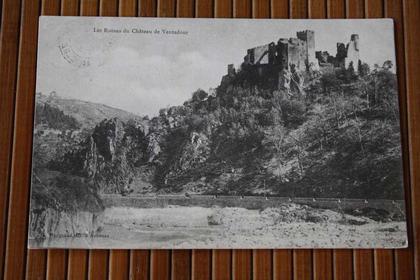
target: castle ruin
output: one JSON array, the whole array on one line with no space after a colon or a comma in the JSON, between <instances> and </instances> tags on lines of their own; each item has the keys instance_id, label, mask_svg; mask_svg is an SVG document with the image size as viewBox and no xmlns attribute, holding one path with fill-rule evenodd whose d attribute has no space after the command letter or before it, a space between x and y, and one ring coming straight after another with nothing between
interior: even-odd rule
<instances>
[{"instance_id":1,"label":"castle ruin","mask_svg":"<svg viewBox=\"0 0 420 280\"><path fill-rule=\"evenodd\" d=\"M248 49L243 61L241 68L245 70L252 69L256 70L259 76L274 72L279 74L279 87L285 86L290 77L293 83L293 75L298 78L299 72L306 71L322 70L347 69L352 67L357 75L358 67L360 62L359 53L359 37L356 33L351 35L350 42L345 45L344 43L337 43L337 51L335 56L330 55L327 51L315 51L315 32L311 30L298 31L295 38L280 38L276 43L272 42L267 44ZM234 77L237 72L231 63L228 67L228 74L223 78L222 82L230 79Z\"/></svg>"}]
</instances>

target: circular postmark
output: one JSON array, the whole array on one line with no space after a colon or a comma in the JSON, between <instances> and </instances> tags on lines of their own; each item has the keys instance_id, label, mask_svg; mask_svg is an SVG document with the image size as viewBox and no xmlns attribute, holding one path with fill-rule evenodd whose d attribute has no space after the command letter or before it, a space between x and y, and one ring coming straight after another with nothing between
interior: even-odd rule
<instances>
[{"instance_id":1,"label":"circular postmark","mask_svg":"<svg viewBox=\"0 0 420 280\"><path fill-rule=\"evenodd\" d=\"M108 54L114 43L115 38L111 36L104 36L100 34L96 34L91 31L90 23L88 27L87 25L81 26L65 26L58 37L57 44L60 54L65 61L76 68L87 68L93 66L101 66L107 61Z\"/></svg>"}]
</instances>

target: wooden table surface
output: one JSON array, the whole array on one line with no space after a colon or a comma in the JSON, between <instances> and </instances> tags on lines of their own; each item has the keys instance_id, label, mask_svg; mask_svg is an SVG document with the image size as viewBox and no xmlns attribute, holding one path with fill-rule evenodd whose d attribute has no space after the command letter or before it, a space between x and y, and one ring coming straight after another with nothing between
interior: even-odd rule
<instances>
[{"instance_id":1,"label":"wooden table surface","mask_svg":"<svg viewBox=\"0 0 420 280\"><path fill-rule=\"evenodd\" d=\"M0 68L0 279L70 279L232 279L420 279L420 172L416 172L420 166L420 131L418 123L420 119L420 0L412 0L138 0L3 0L1 11ZM44 15L81 16L130 16L195 17L278 18L394 18L396 25L396 39L404 154L406 191L410 237L409 249L387 250L157 250L26 250L33 116L35 87L38 15Z\"/></svg>"}]
</instances>

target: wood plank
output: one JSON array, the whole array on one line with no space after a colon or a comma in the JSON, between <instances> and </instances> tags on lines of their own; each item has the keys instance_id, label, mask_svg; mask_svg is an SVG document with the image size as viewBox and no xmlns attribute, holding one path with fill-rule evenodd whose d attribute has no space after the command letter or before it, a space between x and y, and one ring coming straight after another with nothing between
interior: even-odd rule
<instances>
[{"instance_id":1,"label":"wood plank","mask_svg":"<svg viewBox=\"0 0 420 280\"><path fill-rule=\"evenodd\" d=\"M170 279L171 266L170 263L171 255L169 250L152 250L151 253L151 268L150 279L155 280L161 280Z\"/></svg>"},{"instance_id":2,"label":"wood plank","mask_svg":"<svg viewBox=\"0 0 420 280\"><path fill-rule=\"evenodd\" d=\"M46 277L47 271L47 266L48 250L29 250L29 254L27 254L27 264L26 279L42 279ZM42 0L41 15L58 15L60 12L60 1L48 0ZM34 267L36 264L38 268ZM43 278L37 278L41 276Z\"/></svg>"},{"instance_id":3,"label":"wood plank","mask_svg":"<svg viewBox=\"0 0 420 280\"><path fill-rule=\"evenodd\" d=\"M46 275L47 254L47 250L28 250L27 256L26 269L26 274L25 279L28 280L40 280L45 279Z\"/></svg>"},{"instance_id":4,"label":"wood plank","mask_svg":"<svg viewBox=\"0 0 420 280\"><path fill-rule=\"evenodd\" d=\"M108 276L109 274L109 279L115 280L120 279L127 279L129 275L129 250L111 250L110 252L109 263L109 269Z\"/></svg>"},{"instance_id":5,"label":"wood plank","mask_svg":"<svg viewBox=\"0 0 420 280\"><path fill-rule=\"evenodd\" d=\"M297 250L293 250L293 271L294 279L302 279L302 280L306 279L311 280L313 272L312 271L312 250L306 249L295 249Z\"/></svg>"},{"instance_id":6,"label":"wood plank","mask_svg":"<svg viewBox=\"0 0 420 280\"><path fill-rule=\"evenodd\" d=\"M76 16L79 14L79 10L80 2L79 0L62 0L61 3L61 15L66 16Z\"/></svg>"},{"instance_id":7,"label":"wood plank","mask_svg":"<svg viewBox=\"0 0 420 280\"><path fill-rule=\"evenodd\" d=\"M313 250L313 274L314 280L329 280L333 279L333 271L332 256L332 250L322 249L315 249L317 250ZM342 279L340 278L334 278L335 279Z\"/></svg>"},{"instance_id":8,"label":"wood plank","mask_svg":"<svg viewBox=\"0 0 420 280\"><path fill-rule=\"evenodd\" d=\"M303 18L307 18L308 16L308 4L307 0L290 0L289 9L290 9L289 14L290 18L295 19Z\"/></svg>"},{"instance_id":9,"label":"wood plank","mask_svg":"<svg viewBox=\"0 0 420 280\"><path fill-rule=\"evenodd\" d=\"M367 249L358 249L353 251L353 268L354 280L371 280L374 278L373 269L373 250Z\"/></svg>"},{"instance_id":10,"label":"wood plank","mask_svg":"<svg viewBox=\"0 0 420 280\"><path fill-rule=\"evenodd\" d=\"M274 250L273 255L273 279L280 280L292 280L293 278L293 255L292 250Z\"/></svg>"},{"instance_id":11,"label":"wood plank","mask_svg":"<svg viewBox=\"0 0 420 280\"><path fill-rule=\"evenodd\" d=\"M327 2L330 2L327 0L311 0L313 1L309 1L309 9L308 14L309 18L318 19L326 18L327 16Z\"/></svg>"},{"instance_id":12,"label":"wood plank","mask_svg":"<svg viewBox=\"0 0 420 280\"><path fill-rule=\"evenodd\" d=\"M272 279L273 273L273 265L272 267L273 261L272 250L266 249L262 250L261 249L257 250L253 250L253 279L261 280L268 279L266 280Z\"/></svg>"},{"instance_id":13,"label":"wood plank","mask_svg":"<svg viewBox=\"0 0 420 280\"><path fill-rule=\"evenodd\" d=\"M215 0L215 2L214 17L219 18L229 18L233 17L233 1L231 0Z\"/></svg>"},{"instance_id":14,"label":"wood plank","mask_svg":"<svg viewBox=\"0 0 420 280\"><path fill-rule=\"evenodd\" d=\"M118 0L102 0L100 1L99 12L100 16L117 16L118 12Z\"/></svg>"},{"instance_id":15,"label":"wood plank","mask_svg":"<svg viewBox=\"0 0 420 280\"><path fill-rule=\"evenodd\" d=\"M48 251L47 262L47 268L46 279L51 280L55 280L66 279L67 273L67 250L61 249L49 249Z\"/></svg>"},{"instance_id":16,"label":"wood plank","mask_svg":"<svg viewBox=\"0 0 420 280\"><path fill-rule=\"evenodd\" d=\"M122 17L133 17L137 16L138 9L137 6L137 0L119 0L118 13L119 16Z\"/></svg>"},{"instance_id":17,"label":"wood plank","mask_svg":"<svg viewBox=\"0 0 420 280\"><path fill-rule=\"evenodd\" d=\"M157 15L157 1L155 0L138 0L138 10L139 8L138 14L142 17L152 17Z\"/></svg>"},{"instance_id":18,"label":"wood plank","mask_svg":"<svg viewBox=\"0 0 420 280\"><path fill-rule=\"evenodd\" d=\"M411 246L413 247L415 274L416 279L420 279L420 188L420 173L417 171L420 170L420 136L418 128L418 123L420 120L420 98L417 97L420 90L420 79L418 79L420 66L420 54L418 50L420 43L420 39L418 35L418 27L420 24L420 5L419 1L409 1L407 0L403 2L403 16L405 56L405 64L407 99L409 122L408 121L409 133L410 154L411 194L412 224L412 231L413 233Z\"/></svg>"},{"instance_id":19,"label":"wood plank","mask_svg":"<svg viewBox=\"0 0 420 280\"><path fill-rule=\"evenodd\" d=\"M213 0L196 0L195 11L195 13L196 17L205 18L212 18L214 14L214 11Z\"/></svg>"},{"instance_id":20,"label":"wood plank","mask_svg":"<svg viewBox=\"0 0 420 280\"><path fill-rule=\"evenodd\" d=\"M346 0L346 18L363 18L364 16L364 0Z\"/></svg>"},{"instance_id":21,"label":"wood plank","mask_svg":"<svg viewBox=\"0 0 420 280\"><path fill-rule=\"evenodd\" d=\"M136 280L149 279L150 267L150 251L148 250L132 250L131 252L130 263L130 279L132 280Z\"/></svg>"},{"instance_id":22,"label":"wood plank","mask_svg":"<svg viewBox=\"0 0 420 280\"><path fill-rule=\"evenodd\" d=\"M171 270L172 280L186 280L191 279L191 250L173 250L172 253L172 261Z\"/></svg>"},{"instance_id":23,"label":"wood plank","mask_svg":"<svg viewBox=\"0 0 420 280\"><path fill-rule=\"evenodd\" d=\"M271 8L270 12L271 14L271 18L288 18L289 16L289 4L288 0L271 0L270 6Z\"/></svg>"},{"instance_id":24,"label":"wood plank","mask_svg":"<svg viewBox=\"0 0 420 280\"><path fill-rule=\"evenodd\" d=\"M136 0L118 0L118 15L120 16L135 17L139 11L140 10L138 1Z\"/></svg>"},{"instance_id":25,"label":"wood plank","mask_svg":"<svg viewBox=\"0 0 420 280\"><path fill-rule=\"evenodd\" d=\"M345 0L327 0L327 17L330 18L345 18L346 11L345 10Z\"/></svg>"},{"instance_id":26,"label":"wood plank","mask_svg":"<svg viewBox=\"0 0 420 280\"><path fill-rule=\"evenodd\" d=\"M68 251L68 256L67 275L67 279L75 279L73 280L85 279L87 278L88 264L88 257L87 250L83 250L81 249L79 250L73 249Z\"/></svg>"},{"instance_id":27,"label":"wood plank","mask_svg":"<svg viewBox=\"0 0 420 280\"><path fill-rule=\"evenodd\" d=\"M80 6L80 14L83 16L97 16L99 13L99 0L79 0L81 1Z\"/></svg>"},{"instance_id":28,"label":"wood plank","mask_svg":"<svg viewBox=\"0 0 420 280\"><path fill-rule=\"evenodd\" d=\"M270 10L270 0L252 0L252 17L255 18L270 18L271 15Z\"/></svg>"},{"instance_id":29,"label":"wood plank","mask_svg":"<svg viewBox=\"0 0 420 280\"><path fill-rule=\"evenodd\" d=\"M236 18L248 18L252 17L252 0L233 0L233 17Z\"/></svg>"},{"instance_id":30,"label":"wood plank","mask_svg":"<svg viewBox=\"0 0 420 280\"><path fill-rule=\"evenodd\" d=\"M89 250L89 260L88 275L88 279L106 279L108 278L109 254L109 250Z\"/></svg>"},{"instance_id":31,"label":"wood plank","mask_svg":"<svg viewBox=\"0 0 420 280\"><path fill-rule=\"evenodd\" d=\"M352 250L348 249L342 249L338 250L333 250L333 257L334 279L353 279L353 254Z\"/></svg>"},{"instance_id":32,"label":"wood plank","mask_svg":"<svg viewBox=\"0 0 420 280\"><path fill-rule=\"evenodd\" d=\"M177 3L176 16L179 17L194 17L195 9L195 4L194 0L178 0Z\"/></svg>"},{"instance_id":33,"label":"wood plank","mask_svg":"<svg viewBox=\"0 0 420 280\"><path fill-rule=\"evenodd\" d=\"M221 250L223 249L219 249L217 250L213 250L212 257L213 257L212 264L212 278L215 279L231 279L232 273L232 250L227 249Z\"/></svg>"},{"instance_id":34,"label":"wood plank","mask_svg":"<svg viewBox=\"0 0 420 280\"><path fill-rule=\"evenodd\" d=\"M365 0L365 17L368 18L382 18L384 14L384 11L383 0Z\"/></svg>"},{"instance_id":35,"label":"wood plank","mask_svg":"<svg viewBox=\"0 0 420 280\"><path fill-rule=\"evenodd\" d=\"M245 249L241 250L235 249L237 250L233 250L232 257L232 271L233 279L251 279L252 261L252 250Z\"/></svg>"},{"instance_id":36,"label":"wood plank","mask_svg":"<svg viewBox=\"0 0 420 280\"><path fill-rule=\"evenodd\" d=\"M35 90L36 48L32 47L37 43L39 7L40 7L40 1L31 1L27 0L22 2L22 8L20 24L19 53L15 106L14 127L11 170L9 201L7 234L6 247L6 257L4 271L4 279L23 279L25 275L26 261L27 235L27 214L29 197L29 193L31 157L33 113L33 101Z\"/></svg>"},{"instance_id":37,"label":"wood plank","mask_svg":"<svg viewBox=\"0 0 420 280\"><path fill-rule=\"evenodd\" d=\"M393 252L392 250L386 249L375 249L374 252L374 269L375 279L388 280L396 279L395 278L394 271Z\"/></svg>"},{"instance_id":38,"label":"wood plank","mask_svg":"<svg viewBox=\"0 0 420 280\"><path fill-rule=\"evenodd\" d=\"M4 229L0 231L0 276L2 278L5 259L6 245L7 221L10 175L12 152L14 113L18 54L19 42L19 34L20 18L21 2L13 0L4 0L0 5L5 12L2 15L0 27L0 89L1 93L0 112L0 182L0 228Z\"/></svg>"},{"instance_id":39,"label":"wood plank","mask_svg":"<svg viewBox=\"0 0 420 280\"><path fill-rule=\"evenodd\" d=\"M175 5L175 1L173 0L157 0L157 16L160 17L173 17L176 15L175 10L176 6Z\"/></svg>"},{"instance_id":40,"label":"wood plank","mask_svg":"<svg viewBox=\"0 0 420 280\"><path fill-rule=\"evenodd\" d=\"M385 16L390 17L394 19L395 29L396 53L397 72L399 85L400 123L402 134L403 163L404 175L404 180L406 207L406 213L408 224L408 230L409 240L412 240L411 206L410 189L409 154L408 131L407 106L407 100L405 80L405 67L404 62L405 58L404 49L404 44L403 19L402 20L403 12L402 1L385 1ZM414 273L413 250L412 245L408 248L404 249L398 249L394 251L394 260L396 279L414 279Z\"/></svg>"},{"instance_id":41,"label":"wood plank","mask_svg":"<svg viewBox=\"0 0 420 280\"><path fill-rule=\"evenodd\" d=\"M197 280L206 280L211 279L211 269L212 263L211 265L212 260L211 255L211 250L192 250L192 279Z\"/></svg>"}]
</instances>

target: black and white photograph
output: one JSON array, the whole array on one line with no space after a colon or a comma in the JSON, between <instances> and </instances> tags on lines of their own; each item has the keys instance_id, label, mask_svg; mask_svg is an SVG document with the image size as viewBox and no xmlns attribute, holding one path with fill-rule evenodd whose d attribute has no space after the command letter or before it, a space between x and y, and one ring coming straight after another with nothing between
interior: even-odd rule
<instances>
[{"instance_id":1,"label":"black and white photograph","mask_svg":"<svg viewBox=\"0 0 420 280\"><path fill-rule=\"evenodd\" d=\"M388 19L319 20L127 18L41 16L39 27L28 243L29 248L145 248L149 249L232 248L400 248L408 246L404 193L398 85L394 38L394 22Z\"/></svg>"}]
</instances>

